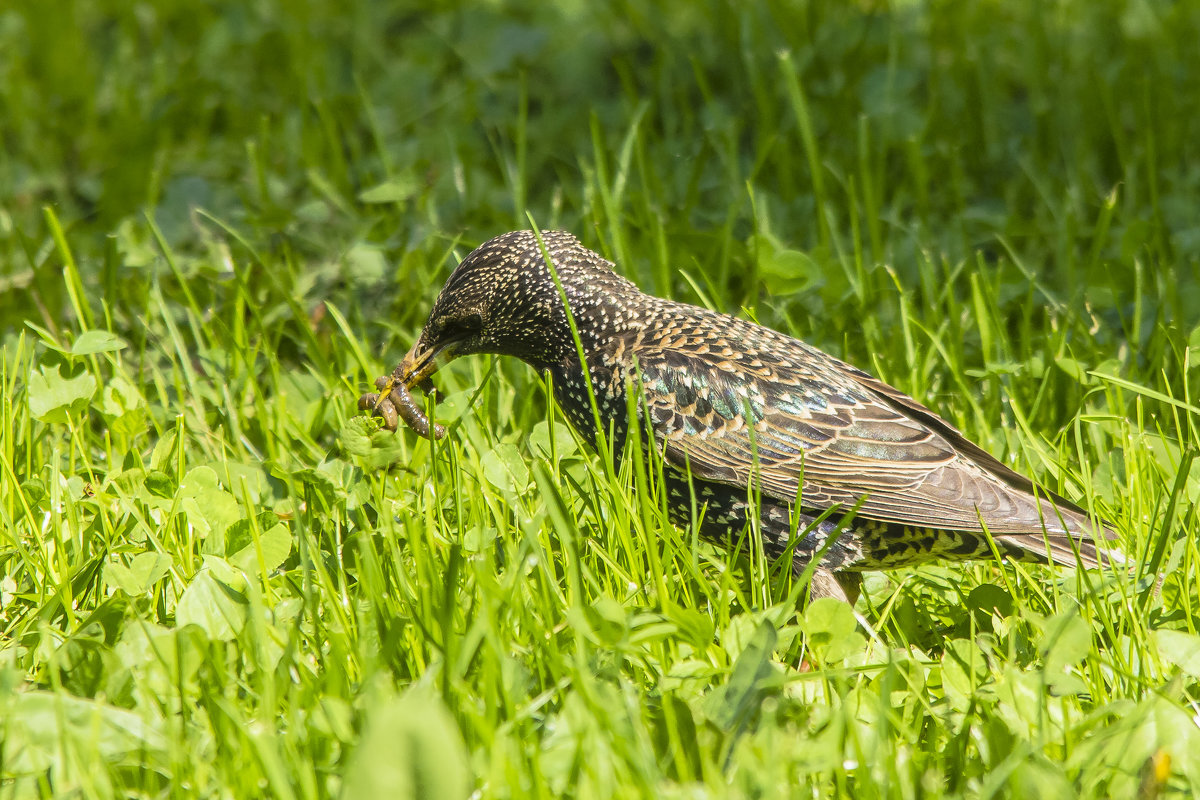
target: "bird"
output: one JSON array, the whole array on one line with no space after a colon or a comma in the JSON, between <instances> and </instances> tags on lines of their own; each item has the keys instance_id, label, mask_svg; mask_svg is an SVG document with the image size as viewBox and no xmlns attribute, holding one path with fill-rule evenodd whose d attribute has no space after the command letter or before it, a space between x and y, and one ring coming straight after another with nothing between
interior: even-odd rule
<instances>
[{"instance_id":1,"label":"bird","mask_svg":"<svg viewBox=\"0 0 1200 800\"><path fill-rule=\"evenodd\" d=\"M1096 569L1116 555L1101 545L1116 536L1108 523L1092 519L1083 508L1012 470L920 402L877 378L798 339L738 317L646 294L568 231L510 231L484 243L464 258L446 281L415 343L390 375L381 377L357 403L395 432L401 419L423 437L444 437L445 429L430 422L411 396L411 389L432 390L431 376L447 361L470 354L515 356L550 377L555 402L582 438L595 448L600 434L609 436L610 453L621 454L632 423L643 427L642 441L661 455L670 522L696 525L704 538L729 547L749 530L760 536L764 553L773 560L790 554L794 574L810 573L810 598L833 597L854 604L860 592L863 572L905 567L930 561L993 558ZM626 398L631 391L636 397L634 418Z\"/></svg>"}]
</instances>

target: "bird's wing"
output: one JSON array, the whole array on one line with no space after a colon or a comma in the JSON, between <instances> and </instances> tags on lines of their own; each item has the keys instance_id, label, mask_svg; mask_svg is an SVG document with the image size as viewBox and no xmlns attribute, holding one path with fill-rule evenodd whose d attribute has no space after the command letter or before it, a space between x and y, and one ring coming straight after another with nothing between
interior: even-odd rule
<instances>
[{"instance_id":1,"label":"bird's wing","mask_svg":"<svg viewBox=\"0 0 1200 800\"><path fill-rule=\"evenodd\" d=\"M701 347L642 345L636 352L647 411L665 459L700 479L747 486L754 472L764 493L791 502L800 494L804 507L856 506L860 517L916 526L977 531L983 522L994 535L1027 534L1045 531L1079 533L1091 529L1084 512L1061 498L1036 497L1029 481L1001 464L924 406L883 383L796 340L755 327L768 341L720 338Z\"/></svg>"}]
</instances>

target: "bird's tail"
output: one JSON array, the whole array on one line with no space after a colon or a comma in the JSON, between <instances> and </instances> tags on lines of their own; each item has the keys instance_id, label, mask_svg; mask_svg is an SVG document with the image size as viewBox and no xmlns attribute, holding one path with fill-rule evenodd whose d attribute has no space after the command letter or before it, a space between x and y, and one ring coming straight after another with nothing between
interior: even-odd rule
<instances>
[{"instance_id":1,"label":"bird's tail","mask_svg":"<svg viewBox=\"0 0 1200 800\"><path fill-rule=\"evenodd\" d=\"M1059 566L1093 569L1103 567L1113 568L1125 564L1124 556L1107 545L1119 538L1111 524L1102 520L1093 520L1082 509L1056 497L1061 501L1053 504L1044 500L1040 504L1043 515L1043 530L997 534L997 538Z\"/></svg>"}]
</instances>

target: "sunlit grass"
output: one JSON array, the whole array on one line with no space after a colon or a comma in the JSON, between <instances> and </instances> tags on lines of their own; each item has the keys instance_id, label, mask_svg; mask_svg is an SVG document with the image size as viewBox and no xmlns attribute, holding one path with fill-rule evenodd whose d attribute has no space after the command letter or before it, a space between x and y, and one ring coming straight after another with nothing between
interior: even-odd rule
<instances>
[{"instance_id":1,"label":"sunlit grass","mask_svg":"<svg viewBox=\"0 0 1200 800\"><path fill-rule=\"evenodd\" d=\"M482 8L425 12L386 7L155 4L153 9L51 0L0 11L0 416L0 797L217 796L786 797L1186 796L1200 791L1200 519L1200 235L1192 122L1200 113L1196 4L970 3L863 8L849 4ZM982 562L871 574L859 605L803 604L804 584L746 544L730 555L666 524L653 469L627 458L617 472L588 452L553 408L541 377L512 360L465 358L437 374L446 441L378 431L353 402L407 350L449 269L477 243L529 221L572 230L646 290L754 318L858 364L922 400L1006 462L1113 521L1131 571L1118 575Z\"/></svg>"}]
</instances>

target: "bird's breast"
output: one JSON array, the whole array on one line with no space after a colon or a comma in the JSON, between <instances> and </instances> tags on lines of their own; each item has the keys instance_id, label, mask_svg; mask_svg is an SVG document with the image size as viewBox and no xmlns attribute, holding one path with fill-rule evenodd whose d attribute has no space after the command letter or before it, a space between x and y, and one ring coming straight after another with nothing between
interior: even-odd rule
<instances>
[{"instance_id":1,"label":"bird's breast","mask_svg":"<svg viewBox=\"0 0 1200 800\"><path fill-rule=\"evenodd\" d=\"M625 372L607 363L601 357L589 360L587 374L576 359L565 360L550 367L556 401L572 426L595 448L597 441L596 433L597 417L606 437L611 433L613 450L619 453L623 445L628 423Z\"/></svg>"}]
</instances>

